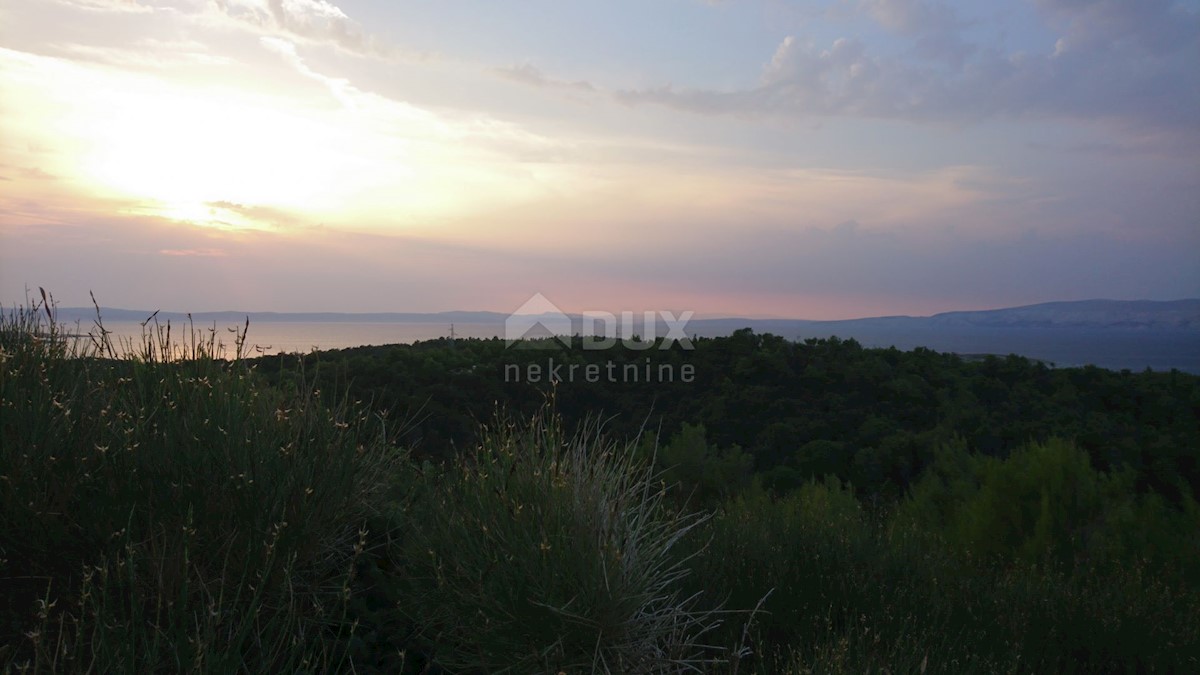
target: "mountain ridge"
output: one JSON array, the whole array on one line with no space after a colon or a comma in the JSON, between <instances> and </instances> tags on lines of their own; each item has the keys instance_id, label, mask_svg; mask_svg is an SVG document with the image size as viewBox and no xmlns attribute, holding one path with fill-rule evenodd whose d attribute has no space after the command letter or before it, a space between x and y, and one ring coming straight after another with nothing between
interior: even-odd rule
<instances>
[{"instance_id":1,"label":"mountain ridge","mask_svg":"<svg viewBox=\"0 0 1200 675\"><path fill-rule=\"evenodd\" d=\"M784 318L756 319L736 316L692 319L688 325L699 327L718 327L739 324L758 328L776 326L787 331L796 328L851 326L869 324L900 327L915 325L1001 328L1008 327L1065 327L1200 330L1200 297L1168 301L1091 299L1076 301L1055 301L995 309L946 311L927 316L893 315L833 320L791 319ZM253 322L408 323L502 323L511 315L490 311L451 310L439 312L263 312L223 311L191 313L190 320L197 323L226 322L240 323L248 319ZM100 318L115 321L145 321L152 317L162 321L183 322L190 319L188 313L101 307ZM96 308L68 307L57 309L57 319L66 322L91 322L96 316ZM574 320L583 320L580 314L568 314Z\"/></svg>"}]
</instances>

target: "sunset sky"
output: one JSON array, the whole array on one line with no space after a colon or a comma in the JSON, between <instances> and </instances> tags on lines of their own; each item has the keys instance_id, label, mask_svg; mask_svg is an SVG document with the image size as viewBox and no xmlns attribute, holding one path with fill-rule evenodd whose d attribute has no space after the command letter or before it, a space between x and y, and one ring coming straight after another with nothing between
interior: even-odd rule
<instances>
[{"instance_id":1,"label":"sunset sky","mask_svg":"<svg viewBox=\"0 0 1200 675\"><path fill-rule=\"evenodd\" d=\"M896 0L395 1L373 0L0 0L0 305L9 306L42 285L65 306L90 305L89 290L106 306L184 311L512 311L537 291L566 310L692 310L699 314L825 319L983 308L1083 298L1168 299L1200 296L1200 3L1147 0L988 0L972 3Z\"/></svg>"}]
</instances>

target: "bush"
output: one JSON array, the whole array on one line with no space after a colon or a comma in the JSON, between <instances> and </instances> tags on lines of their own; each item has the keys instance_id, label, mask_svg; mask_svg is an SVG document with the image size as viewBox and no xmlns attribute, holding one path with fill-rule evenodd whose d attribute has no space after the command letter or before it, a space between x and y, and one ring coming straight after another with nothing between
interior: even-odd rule
<instances>
[{"instance_id":1,"label":"bush","mask_svg":"<svg viewBox=\"0 0 1200 675\"><path fill-rule=\"evenodd\" d=\"M653 461L655 466L661 470L660 476L685 503L704 508L708 508L749 485L754 459L739 447L719 448L707 441L707 432L703 425L685 424L666 444L660 445L656 437L646 436L636 448L639 456Z\"/></svg>"},{"instance_id":2,"label":"bush","mask_svg":"<svg viewBox=\"0 0 1200 675\"><path fill-rule=\"evenodd\" d=\"M968 454L961 446L945 446L938 450L935 462L900 507L899 518L936 534L952 547L982 559L1048 565L1064 568L1105 566L1118 561L1150 561L1194 579L1200 578L1200 510L1183 485L1178 509L1153 492L1139 494L1134 490L1132 470L1105 473L1094 468L1087 454L1073 444L1057 439L1024 446L1005 459Z\"/></svg>"},{"instance_id":3,"label":"bush","mask_svg":"<svg viewBox=\"0 0 1200 675\"><path fill-rule=\"evenodd\" d=\"M750 631L754 660L746 665L758 673L969 672L1192 672L1200 661L1200 633L1196 629L1200 598L1195 589L1144 564L1096 566L1069 571L1030 563L999 564L963 553L914 525L909 517L866 513L849 490L832 480L807 484L781 499L757 489L727 503L704 529L711 543L694 558L691 584L715 586L732 607L751 606L769 592ZM738 639L737 629L721 632L716 640L724 645Z\"/></svg>"}]
</instances>

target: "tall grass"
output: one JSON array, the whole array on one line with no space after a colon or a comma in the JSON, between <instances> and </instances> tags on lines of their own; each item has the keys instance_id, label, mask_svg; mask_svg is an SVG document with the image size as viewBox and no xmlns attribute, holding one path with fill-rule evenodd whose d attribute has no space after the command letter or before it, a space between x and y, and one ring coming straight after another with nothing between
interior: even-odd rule
<instances>
[{"instance_id":1,"label":"tall grass","mask_svg":"<svg viewBox=\"0 0 1200 675\"><path fill-rule=\"evenodd\" d=\"M364 528L403 457L385 442L379 421L346 406L324 406L310 387L287 391L265 387L239 357L245 334L239 331L231 361L214 331L173 337L170 326L149 325L140 345L114 346L99 320L91 341L73 338L54 322L48 298L42 303L0 312L0 592L0 642L8 646L0 661L31 672L263 672L337 669L352 623L345 620L346 597L366 539Z\"/></svg>"},{"instance_id":2,"label":"tall grass","mask_svg":"<svg viewBox=\"0 0 1200 675\"><path fill-rule=\"evenodd\" d=\"M49 297L31 307L0 310L0 666L15 672L362 672L412 669L406 650L424 651L420 663L462 672L700 672L721 661L724 653L703 640L721 621L680 590L689 560L677 548L705 518L671 508L660 480L627 448L606 443L594 427L569 436L548 412L524 424L491 428L479 450L446 467L417 466L388 443L382 420L345 404L328 405L301 374L269 388L242 358L246 329L235 333L230 355L215 332L183 331L148 320L141 341L114 345L100 318L87 338L69 334L55 323Z\"/></svg>"},{"instance_id":3,"label":"tall grass","mask_svg":"<svg viewBox=\"0 0 1200 675\"><path fill-rule=\"evenodd\" d=\"M895 513L866 512L851 490L836 481L808 484L781 498L751 484L709 516L688 512L652 467L654 457L606 440L595 423L569 434L548 410L521 424L499 420L483 433L480 445L443 466L419 465L389 444L383 419L319 395L301 371L269 387L243 358L247 329L235 330L229 354L216 333L147 322L143 339L115 346L99 318L89 337L73 336L56 324L49 297L28 307L0 311L0 667L6 672L449 672L488 673L1196 672L1200 667L1200 593L1186 573L1168 574L1195 544L1195 506L1171 514L1155 501L1112 506L1107 499L1072 500L1067 486L1095 495L1080 459L1066 447L1049 446L1007 467L985 461L1001 483L978 480L926 484ZM1048 543L1098 542L1086 556L1040 554ZM997 534L1050 533L1031 544L986 547ZM1184 553L1155 560L1103 552L1164 550L1171 545ZM1104 524L1129 540L1100 537L1094 530ZM1105 520L1088 516L1094 504L1107 504Z\"/></svg>"},{"instance_id":4,"label":"tall grass","mask_svg":"<svg viewBox=\"0 0 1200 675\"><path fill-rule=\"evenodd\" d=\"M633 448L607 443L594 425L569 436L547 412L526 425L500 424L486 430L478 450L427 479L424 490L414 494L397 516L409 524L396 550L408 572L405 608L420 626L437 662L454 671L499 673L566 672L640 673L702 672L721 659L721 653L707 644L704 637L720 622L715 612L698 610L695 597L682 594L679 582L687 575L686 558L677 555L678 545L705 519L672 509L654 473L635 459Z\"/></svg>"}]
</instances>

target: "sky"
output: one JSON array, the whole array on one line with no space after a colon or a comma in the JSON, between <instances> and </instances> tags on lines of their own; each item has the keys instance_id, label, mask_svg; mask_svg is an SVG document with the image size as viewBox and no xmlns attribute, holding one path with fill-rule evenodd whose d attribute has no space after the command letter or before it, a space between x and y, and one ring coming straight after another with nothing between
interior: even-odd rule
<instances>
[{"instance_id":1,"label":"sky","mask_svg":"<svg viewBox=\"0 0 1200 675\"><path fill-rule=\"evenodd\" d=\"M566 311L693 311L697 314L828 319L1001 307L1056 300L1200 298L1200 3L1159 0L984 0L967 4L917 0L619 0L564 2L560 0L0 0L0 304L11 307L42 286L63 306L91 305L172 311L512 311L537 292Z\"/></svg>"}]
</instances>

